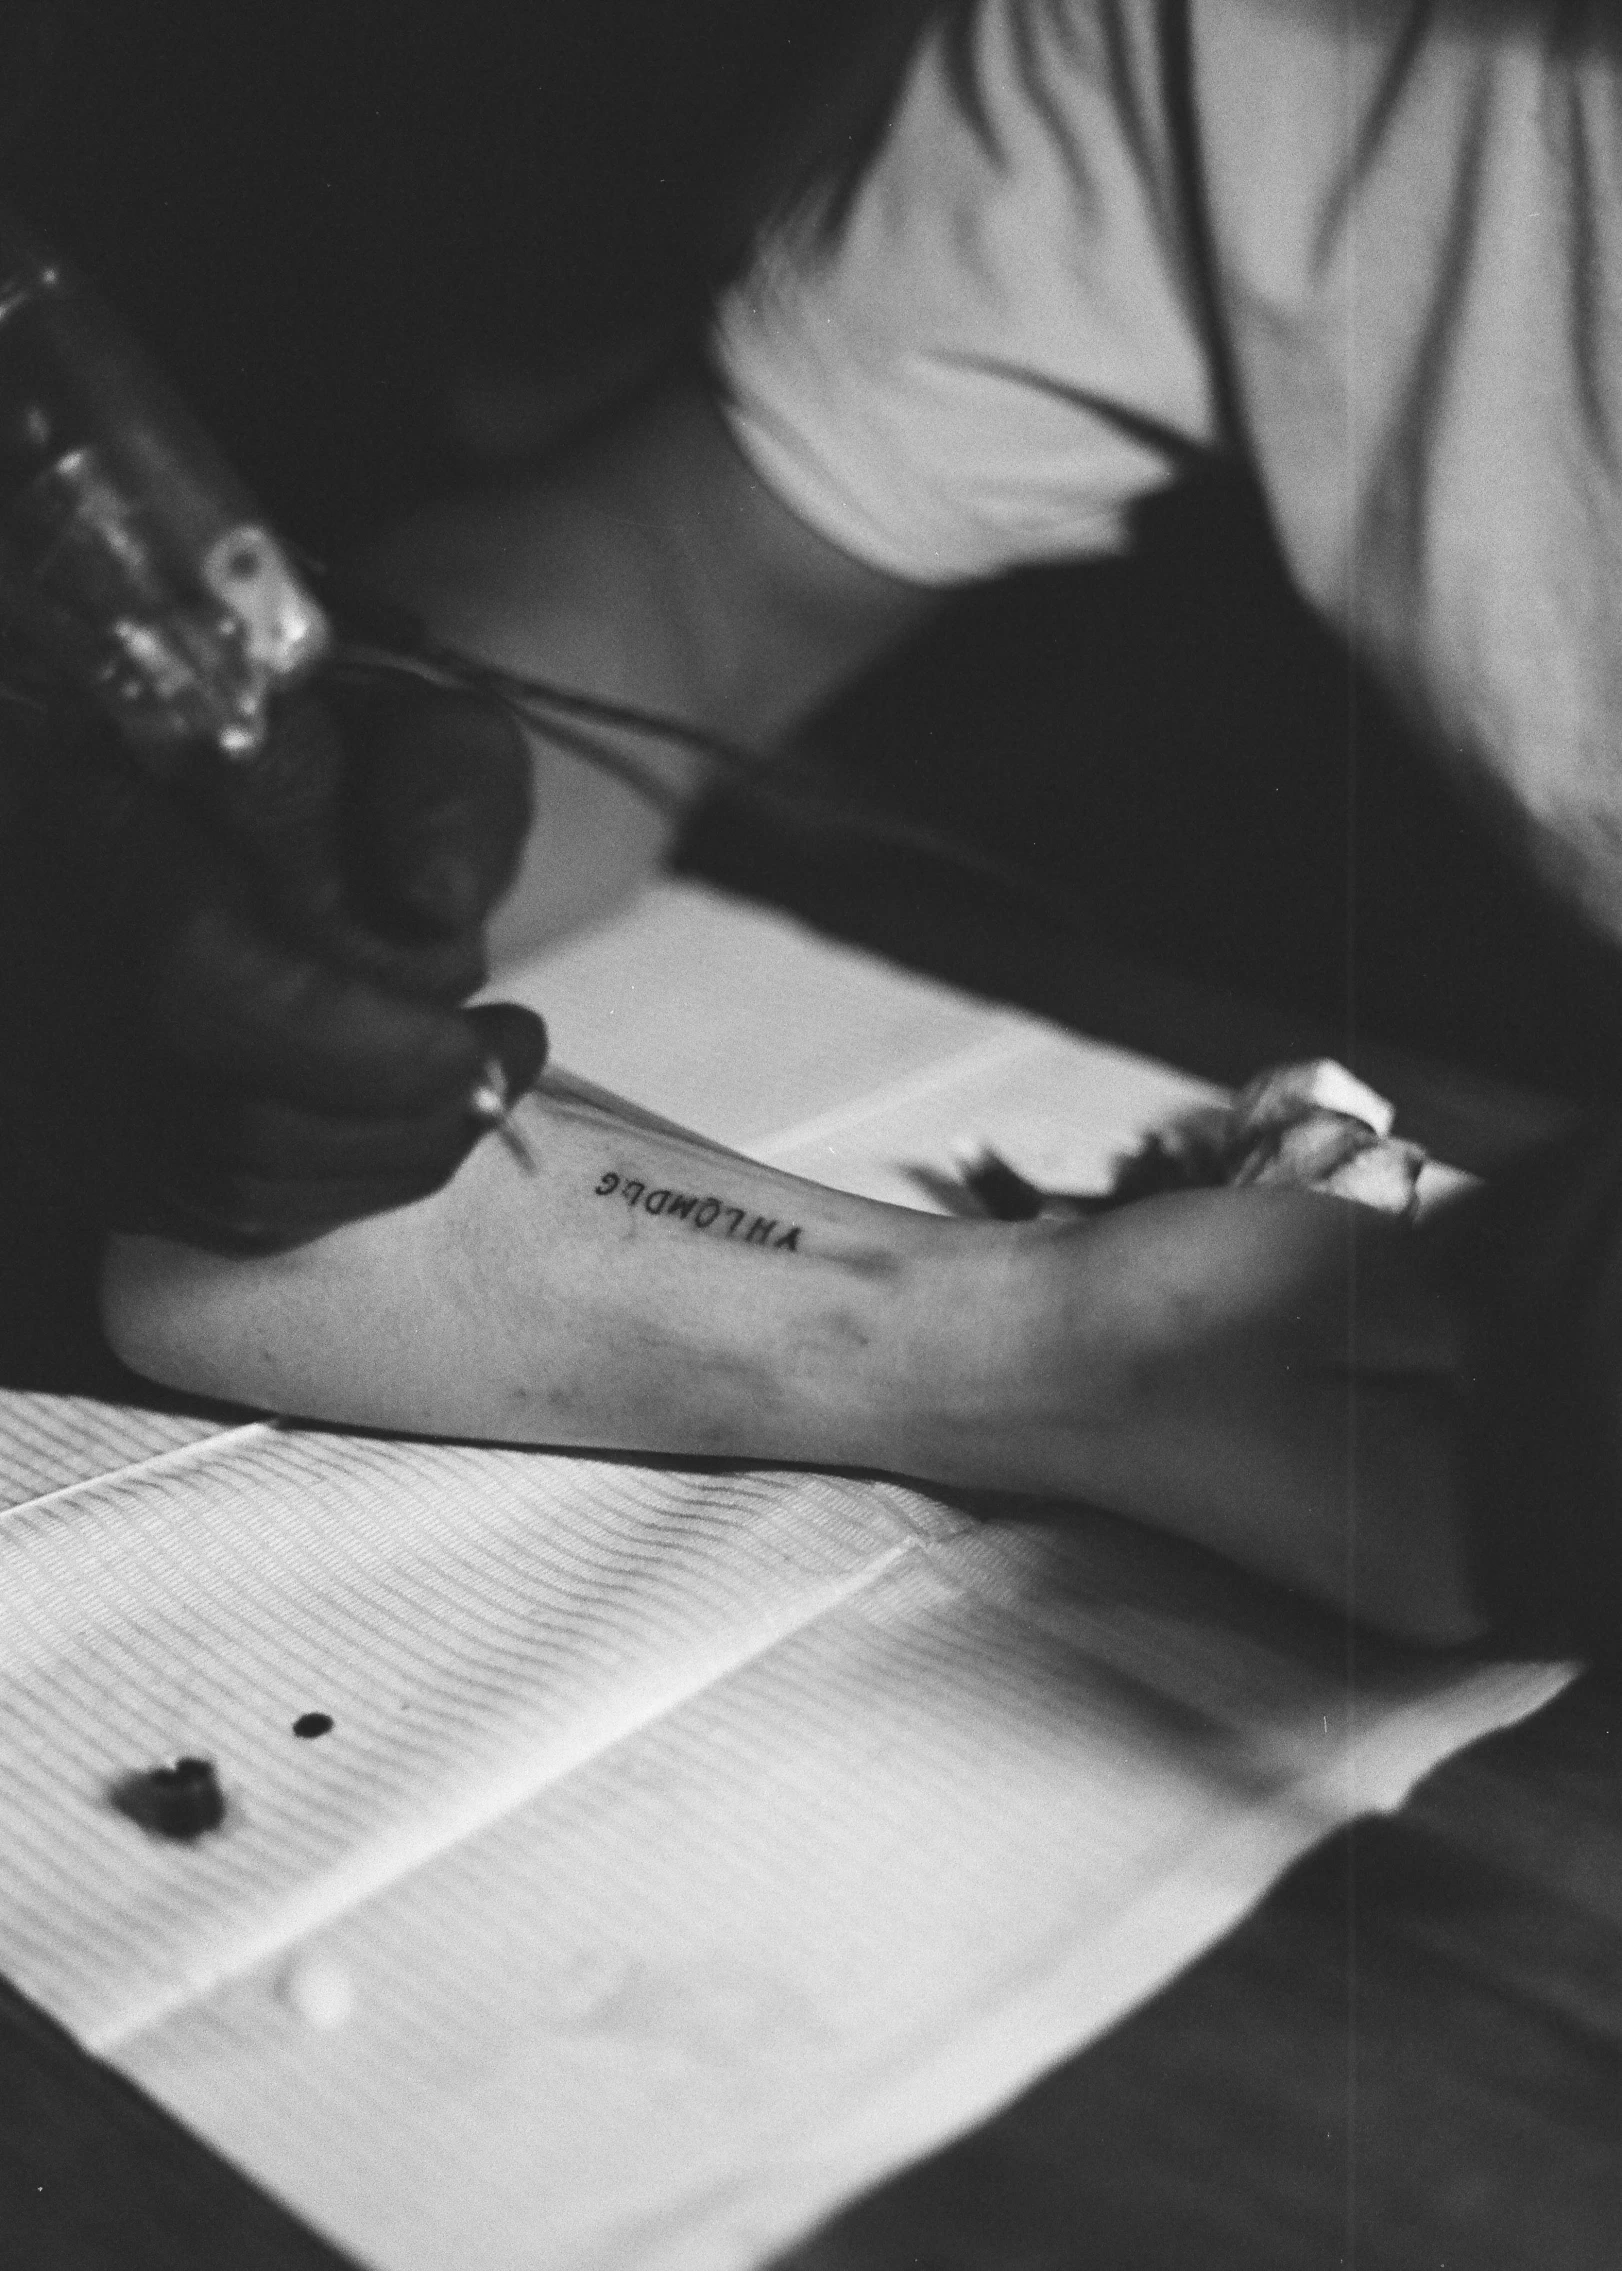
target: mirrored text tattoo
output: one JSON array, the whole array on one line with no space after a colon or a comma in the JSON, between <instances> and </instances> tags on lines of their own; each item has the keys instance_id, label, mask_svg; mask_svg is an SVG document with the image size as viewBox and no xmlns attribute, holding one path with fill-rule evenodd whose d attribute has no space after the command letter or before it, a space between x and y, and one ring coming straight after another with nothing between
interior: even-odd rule
<instances>
[{"instance_id":1,"label":"mirrored text tattoo","mask_svg":"<svg viewBox=\"0 0 1622 2271\"><path fill-rule=\"evenodd\" d=\"M755 1246L775 1252L799 1253L803 1227L760 1215L715 1195L690 1194L664 1186L649 1186L645 1181L606 1170L594 1186L593 1196L618 1199L637 1212L663 1220L680 1222L695 1232L711 1232L744 1245Z\"/></svg>"}]
</instances>

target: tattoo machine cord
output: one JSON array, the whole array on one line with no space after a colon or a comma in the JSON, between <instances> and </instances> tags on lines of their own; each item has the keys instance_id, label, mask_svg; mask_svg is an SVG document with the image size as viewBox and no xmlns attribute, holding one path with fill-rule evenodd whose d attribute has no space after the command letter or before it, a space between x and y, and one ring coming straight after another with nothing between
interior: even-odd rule
<instances>
[{"instance_id":1,"label":"tattoo machine cord","mask_svg":"<svg viewBox=\"0 0 1622 2271\"><path fill-rule=\"evenodd\" d=\"M813 764L783 756L768 757L709 730L644 707L599 697L538 677L508 671L438 644L358 641L340 638L326 668L341 683L376 683L396 676L486 700L563 751L609 775L668 817L678 820L684 807L678 795L604 734L626 734L694 752L714 764L761 801L797 822L827 826L880 846L921 855L993 883L1069 927L1070 909L1027 874L926 825L874 810Z\"/></svg>"},{"instance_id":2,"label":"tattoo machine cord","mask_svg":"<svg viewBox=\"0 0 1622 2271\"><path fill-rule=\"evenodd\" d=\"M277 699L323 671L338 680L412 679L490 702L579 761L591 764L674 818L680 802L625 741L694 751L800 824L822 824L980 876L1064 922L1066 912L1030 878L926 826L875 811L803 761L771 760L680 719L500 668L433 643L419 618L280 541L216 450L96 295L51 248L0 210L0 693L10 706L101 710L135 763L162 781L210 749L221 765L252 765L267 743Z\"/></svg>"},{"instance_id":3,"label":"tattoo machine cord","mask_svg":"<svg viewBox=\"0 0 1622 2271\"><path fill-rule=\"evenodd\" d=\"M445 646L354 641L340 636L324 660L324 675L340 684L363 686L403 680L485 701L568 755L604 773L674 822L685 812L682 797L607 735L630 735L696 753L718 767L760 803L798 825L828 828L878 846L922 856L987 881L1068 929L1074 919L1068 906L1022 870L975 850L926 824L874 810L819 767L787 756L768 757L681 719L494 666ZM20 669L11 679L0 678L0 702L49 717L54 689L35 691Z\"/></svg>"}]
</instances>

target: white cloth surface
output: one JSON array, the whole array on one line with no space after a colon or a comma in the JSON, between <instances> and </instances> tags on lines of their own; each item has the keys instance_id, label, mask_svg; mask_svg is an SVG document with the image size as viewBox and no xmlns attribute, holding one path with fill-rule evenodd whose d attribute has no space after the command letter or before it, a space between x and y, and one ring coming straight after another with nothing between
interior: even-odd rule
<instances>
[{"instance_id":1,"label":"white cloth surface","mask_svg":"<svg viewBox=\"0 0 1622 2271\"><path fill-rule=\"evenodd\" d=\"M905 580L948 585L1025 563L1108 552L1125 542L1135 507L1206 451L1226 450L1255 473L1293 577L1422 723L1437 754L1564 892L1622 936L1622 646L1615 602L1622 566L1622 37L1614 9L1323 1L983 0L922 40L885 142L831 245L804 218L779 227L718 313L714 354L739 444L793 509L849 552Z\"/></svg>"},{"instance_id":2,"label":"white cloth surface","mask_svg":"<svg viewBox=\"0 0 1622 2271\"><path fill-rule=\"evenodd\" d=\"M5 1394L0 1433L0 1513L39 1498L62 1499L79 1482L103 1480L126 1464L143 1467L217 1433L219 1422L203 1417L106 1405L93 1398L11 1390Z\"/></svg>"},{"instance_id":3,"label":"white cloth surface","mask_svg":"<svg viewBox=\"0 0 1622 2271\"><path fill-rule=\"evenodd\" d=\"M1393 1806L1435 1760L1556 1693L1561 1666L1456 1666L1361 1643L1354 1689L1340 1628L1184 1548L1085 1510L969 1505L866 1478L679 1466L366 1438L263 1421L236 1427L9 1396L0 1412L0 1782L9 1856L0 1884L0 1962L17 1984L256 2178L376 2271L721 2271L758 2262L867 2183L978 2119L1158 1986L1246 1910L1296 1854L1359 1809ZM563 1061L719 1138L887 1196L919 1195L912 1168L946 1169L953 1140L982 1135L1030 1171L1081 1184L1168 1107L1208 1092L1170 1072L905 977L691 887L663 886L614 926L502 984L546 1004ZM229 1803L224 1829L184 1846L149 1837L107 1803L117 1776L187 1752L214 1759ZM703 1049L671 1002L705 968ZM38 1489L55 1430L64 1486ZM313 1742L291 1730L311 1710L334 1720Z\"/></svg>"}]
</instances>

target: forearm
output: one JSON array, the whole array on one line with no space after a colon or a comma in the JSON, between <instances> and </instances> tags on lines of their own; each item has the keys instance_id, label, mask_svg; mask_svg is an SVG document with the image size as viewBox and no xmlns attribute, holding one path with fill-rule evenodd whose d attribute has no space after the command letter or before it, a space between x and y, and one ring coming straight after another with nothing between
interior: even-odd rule
<instances>
[{"instance_id":1,"label":"forearm","mask_svg":"<svg viewBox=\"0 0 1622 2271\"><path fill-rule=\"evenodd\" d=\"M336 1423L544 1444L864 1466L945 1483L1093 1500L1184 1535L1325 1603L1419 1638L1459 1640L1481 1629L1460 1541L1446 1381L1447 1339L1400 1227L1372 1224L1357 1266L1368 1312L1387 1319L1375 1348L1347 1345L1347 1206L1296 1193L1196 1193L1136 1205L1097 1225L953 1223L831 1192L551 1088L521 1107L532 1171L492 1137L433 1202L353 1226L300 1251L245 1263L129 1240L109 1263L105 1312L112 1344L136 1370L192 1390ZM1351 1395L1359 1355L1371 1377Z\"/></svg>"},{"instance_id":2,"label":"forearm","mask_svg":"<svg viewBox=\"0 0 1622 2271\"><path fill-rule=\"evenodd\" d=\"M821 699L928 604L928 594L869 569L817 534L776 498L739 453L705 385L694 377L670 385L528 482L463 494L422 511L381 540L373 555L377 571L430 606L439 632L516 668L543 669L609 694L704 720L745 739L768 741Z\"/></svg>"},{"instance_id":3,"label":"forearm","mask_svg":"<svg viewBox=\"0 0 1622 2271\"><path fill-rule=\"evenodd\" d=\"M765 750L929 609L930 595L869 569L822 538L779 502L743 459L702 384L676 382L533 481L449 499L421 513L377 543L367 564L374 579L424 612L439 638L513 669L661 712ZM616 783L537 743L537 828L505 944L527 944L622 888L661 854L672 825ZM679 802L703 785L703 766L694 756L638 739L635 757Z\"/></svg>"},{"instance_id":4,"label":"forearm","mask_svg":"<svg viewBox=\"0 0 1622 2271\"><path fill-rule=\"evenodd\" d=\"M550 1079L518 1109L529 1165L492 1137L433 1203L354 1225L321 1243L262 1260L224 1260L149 1241L122 1241L109 1263L105 1317L113 1344L136 1369L183 1386L296 1414L376 1427L551 1444L901 1466L937 1383L950 1394L957 1355L931 1291L971 1230L810 1185L654 1123L628 1120Z\"/></svg>"}]
</instances>

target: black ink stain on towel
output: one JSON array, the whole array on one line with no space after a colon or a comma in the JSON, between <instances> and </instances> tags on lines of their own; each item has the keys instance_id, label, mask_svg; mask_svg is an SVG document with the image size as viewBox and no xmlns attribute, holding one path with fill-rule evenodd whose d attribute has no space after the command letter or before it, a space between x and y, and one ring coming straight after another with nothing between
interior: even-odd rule
<instances>
[{"instance_id":1,"label":"black ink stain on towel","mask_svg":"<svg viewBox=\"0 0 1622 2271\"><path fill-rule=\"evenodd\" d=\"M227 1803L212 1761L187 1755L167 1764L126 1774L113 1784L108 1794L115 1809L151 1835L178 1842L191 1842L222 1825Z\"/></svg>"}]
</instances>

